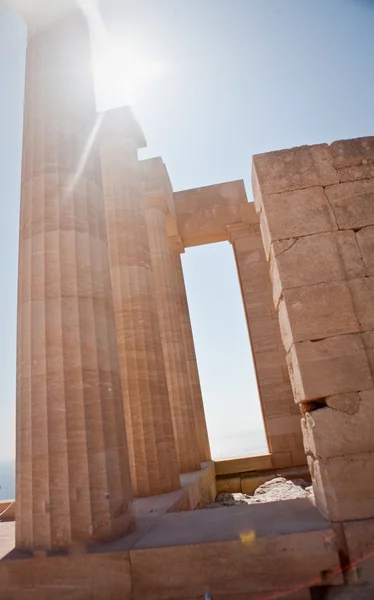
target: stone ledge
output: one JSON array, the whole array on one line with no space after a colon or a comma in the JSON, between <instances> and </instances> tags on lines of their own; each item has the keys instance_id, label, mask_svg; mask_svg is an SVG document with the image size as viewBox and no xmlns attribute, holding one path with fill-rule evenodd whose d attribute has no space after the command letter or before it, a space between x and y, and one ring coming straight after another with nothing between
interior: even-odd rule
<instances>
[{"instance_id":1,"label":"stone ledge","mask_svg":"<svg viewBox=\"0 0 374 600\"><path fill-rule=\"evenodd\" d=\"M11 553L0 562L0 597L5 600L71 600L171 600L201 598L209 591L214 598L249 598L253 595L269 592L283 596L296 592L295 599L308 598L304 589L314 585L339 585L343 583L336 546L328 542L333 536L333 529L309 501L303 499L264 505L226 507L218 511L206 510L143 516L142 531L135 532L118 543L98 546L87 553L48 557L22 558ZM0 525L0 538L3 527L14 527L9 523ZM277 569L274 568L274 556L277 556Z\"/></svg>"}]
</instances>

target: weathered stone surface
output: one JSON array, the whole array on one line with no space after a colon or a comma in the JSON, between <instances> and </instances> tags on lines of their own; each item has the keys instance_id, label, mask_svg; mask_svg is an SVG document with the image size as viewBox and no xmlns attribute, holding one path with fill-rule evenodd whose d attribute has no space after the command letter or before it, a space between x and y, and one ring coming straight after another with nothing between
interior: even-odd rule
<instances>
[{"instance_id":1,"label":"weathered stone surface","mask_svg":"<svg viewBox=\"0 0 374 600\"><path fill-rule=\"evenodd\" d=\"M333 163L335 167L344 167L350 165L359 163L365 160L371 159L374 160L374 136L343 140L334 141L330 146L330 150Z\"/></svg>"},{"instance_id":2,"label":"weathered stone surface","mask_svg":"<svg viewBox=\"0 0 374 600\"><path fill-rule=\"evenodd\" d=\"M218 494L223 493L241 493L241 477L227 477L225 478L218 478L216 481L216 488Z\"/></svg>"},{"instance_id":3,"label":"weathered stone surface","mask_svg":"<svg viewBox=\"0 0 374 600\"><path fill-rule=\"evenodd\" d=\"M344 182L353 181L359 179L366 179L374 177L374 137L366 137L354 139L334 142L330 146L333 162L338 174L340 182Z\"/></svg>"},{"instance_id":4,"label":"weathered stone surface","mask_svg":"<svg viewBox=\"0 0 374 600\"><path fill-rule=\"evenodd\" d=\"M296 401L303 402L341 393L371 389L374 387L361 335L354 334L333 337L313 342L302 342L293 345L288 356L291 380L293 387Z\"/></svg>"},{"instance_id":5,"label":"weathered stone surface","mask_svg":"<svg viewBox=\"0 0 374 600\"><path fill-rule=\"evenodd\" d=\"M227 226L242 222L242 213L243 207L247 207L248 203L243 180L231 182L198 188L174 193L174 200L179 234L182 238L186 247L216 242L228 240ZM257 223L258 219L254 212L253 217Z\"/></svg>"},{"instance_id":6,"label":"weathered stone surface","mask_svg":"<svg viewBox=\"0 0 374 600\"><path fill-rule=\"evenodd\" d=\"M308 236L275 241L271 246L270 257L271 266L270 270L273 286L273 296L276 307L283 290L297 287L358 277L365 277L366 272L354 231L346 231L316 234Z\"/></svg>"},{"instance_id":7,"label":"weathered stone surface","mask_svg":"<svg viewBox=\"0 0 374 600\"><path fill-rule=\"evenodd\" d=\"M329 458L322 460L312 458L312 456L308 455L308 464L312 476L316 505L329 521L342 521L356 519L368 519L374 517L374 452L365 453L348 455Z\"/></svg>"},{"instance_id":8,"label":"weathered stone surface","mask_svg":"<svg viewBox=\"0 0 374 600\"><path fill-rule=\"evenodd\" d=\"M336 282L322 283L283 291L283 298L280 302L278 311L283 342L287 350L296 342L321 339L342 334L359 332L359 325L356 318L350 292L347 281L338 281Z\"/></svg>"},{"instance_id":9,"label":"weathered stone surface","mask_svg":"<svg viewBox=\"0 0 374 600\"><path fill-rule=\"evenodd\" d=\"M336 232L335 231L334 235L344 267L346 277L349 279L356 277L364 277L367 273L362 258L359 246L354 232L350 230L345 230Z\"/></svg>"},{"instance_id":10,"label":"weathered stone surface","mask_svg":"<svg viewBox=\"0 0 374 600\"><path fill-rule=\"evenodd\" d=\"M344 532L350 561L352 565L356 568L359 582L367 582L374 584L374 519L366 519L364 520L357 520L343 523ZM370 599L374 597L374 592Z\"/></svg>"},{"instance_id":11,"label":"weathered stone surface","mask_svg":"<svg viewBox=\"0 0 374 600\"><path fill-rule=\"evenodd\" d=\"M286 240L275 241L272 245L271 252L271 271L273 286L273 295L276 306L283 290L325 282L340 280L345 278L345 271L343 262L338 249L334 233L324 233Z\"/></svg>"},{"instance_id":12,"label":"weathered stone surface","mask_svg":"<svg viewBox=\"0 0 374 600\"><path fill-rule=\"evenodd\" d=\"M128 550L95 554L80 554L61 556L54 556L0 561L0 597L5 600L69 600L104 600L115 599L128 600L132 599L130 562Z\"/></svg>"},{"instance_id":13,"label":"weathered stone surface","mask_svg":"<svg viewBox=\"0 0 374 600\"><path fill-rule=\"evenodd\" d=\"M359 411L360 397L356 392L351 392L351 393L332 395L325 398L326 403L329 407L347 414L352 415L356 414Z\"/></svg>"},{"instance_id":14,"label":"weathered stone surface","mask_svg":"<svg viewBox=\"0 0 374 600\"><path fill-rule=\"evenodd\" d=\"M356 414L348 414L332 408L326 407L307 413L302 424L303 428L305 451L323 459L338 456L369 452L374 452L374 438L373 434L374 420L374 390L359 393L359 408Z\"/></svg>"},{"instance_id":15,"label":"weathered stone surface","mask_svg":"<svg viewBox=\"0 0 374 600\"><path fill-rule=\"evenodd\" d=\"M364 277L366 278L353 279L349 281L349 285L352 295L355 310L361 331L367 331L374 330L374 277Z\"/></svg>"},{"instance_id":16,"label":"weathered stone surface","mask_svg":"<svg viewBox=\"0 0 374 600\"><path fill-rule=\"evenodd\" d=\"M352 182L342 183L326 187L325 192L333 210L338 224L339 229L353 229L367 226L374 225L374 179L367 179Z\"/></svg>"},{"instance_id":17,"label":"weathered stone surface","mask_svg":"<svg viewBox=\"0 0 374 600\"><path fill-rule=\"evenodd\" d=\"M365 227L356 232L356 236L357 240L362 256L363 263L364 263L367 275L374 275L374 226L368 226L370 227Z\"/></svg>"},{"instance_id":18,"label":"weathered stone surface","mask_svg":"<svg viewBox=\"0 0 374 600\"><path fill-rule=\"evenodd\" d=\"M226 597L230 594L249 594L262 591L273 592L283 589L285 593L302 588L308 582L321 583L329 570L335 573L336 584L342 583L336 549L324 541L334 534L328 524L319 516L313 517L315 509L308 499L298 499L288 502L279 502L254 506L235 506L212 510L204 510L165 516L160 524L151 530L130 552L132 571L134 600L171 600L199 597L208 590L215 599L216 593ZM292 533L288 524L287 513L292 514L292 523L296 522L298 533ZM277 568L274 570L274 556L277 556ZM278 527L280 515L283 522ZM263 523L266 514L268 524Z\"/></svg>"},{"instance_id":19,"label":"weathered stone surface","mask_svg":"<svg viewBox=\"0 0 374 600\"><path fill-rule=\"evenodd\" d=\"M339 180L333 165L327 144L296 147L295 148L262 154L253 156L253 176L258 182L256 186L261 189L262 194L269 194L317 186L323 186L338 182ZM261 202L255 195L256 208L260 208Z\"/></svg>"},{"instance_id":20,"label":"weathered stone surface","mask_svg":"<svg viewBox=\"0 0 374 600\"><path fill-rule=\"evenodd\" d=\"M297 190L278 194L266 195L263 200L263 212L266 218L266 221L261 217L261 227L262 231L267 230L266 235L269 241L264 240L265 250L269 242L333 231L337 230L337 226L333 213L325 195L322 187L312 187L305 189Z\"/></svg>"}]
</instances>

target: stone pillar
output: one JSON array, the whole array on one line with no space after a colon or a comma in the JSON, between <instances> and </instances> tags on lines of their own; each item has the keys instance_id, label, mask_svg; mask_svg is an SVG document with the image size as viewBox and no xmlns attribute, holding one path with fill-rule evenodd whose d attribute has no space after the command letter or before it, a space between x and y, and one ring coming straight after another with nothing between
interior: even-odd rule
<instances>
[{"instance_id":1,"label":"stone pillar","mask_svg":"<svg viewBox=\"0 0 374 600\"><path fill-rule=\"evenodd\" d=\"M167 235L165 219L167 208L165 197L155 197L152 192L144 195L145 215L149 241L156 297L161 333L162 344L165 363L174 433L180 473L195 471L200 469L200 460L195 421L186 363L180 317L176 291L176 275L173 265Z\"/></svg>"},{"instance_id":2,"label":"stone pillar","mask_svg":"<svg viewBox=\"0 0 374 600\"><path fill-rule=\"evenodd\" d=\"M176 274L177 298L180 314L182 336L187 366L187 371L193 405L200 459L201 462L211 460L211 454L207 427L202 395L192 330L185 285L184 277L181 260L181 255L184 251L183 245L179 236L169 238L174 267Z\"/></svg>"},{"instance_id":3,"label":"stone pillar","mask_svg":"<svg viewBox=\"0 0 374 600\"><path fill-rule=\"evenodd\" d=\"M317 506L332 521L374 518L374 387L373 379L374 367L374 279L373 259L374 237L374 179L373 174L374 138L368 138L294 149L254 156L253 179L255 201L261 216L261 226L266 255L270 263L274 302L277 308L295 399L301 406L305 414L303 421L304 443L312 476Z\"/></svg>"},{"instance_id":4,"label":"stone pillar","mask_svg":"<svg viewBox=\"0 0 374 600\"><path fill-rule=\"evenodd\" d=\"M19 549L57 551L77 543L85 544L123 536L131 525L131 491L111 294L104 207L98 150L92 137L96 120L93 87L90 72L89 34L83 17L77 13L34 34L28 41L24 127L19 268L17 375L17 469L16 544Z\"/></svg>"},{"instance_id":5,"label":"stone pillar","mask_svg":"<svg viewBox=\"0 0 374 600\"><path fill-rule=\"evenodd\" d=\"M101 154L114 304L125 413L133 491L136 496L147 496L171 492L179 488L178 467L161 339L152 273L150 253L142 202L142 182L137 154L137 149L145 144L143 136L128 108L112 110L104 115L101 134Z\"/></svg>"},{"instance_id":6,"label":"stone pillar","mask_svg":"<svg viewBox=\"0 0 374 600\"><path fill-rule=\"evenodd\" d=\"M274 469L306 465L300 421L300 410L294 400L286 360L286 355L282 342L278 320L272 297L272 286L262 241L258 219L253 204L248 206L248 222L227 226L229 240L233 247L245 312L260 398L269 449L272 456L272 464Z\"/></svg>"}]
</instances>

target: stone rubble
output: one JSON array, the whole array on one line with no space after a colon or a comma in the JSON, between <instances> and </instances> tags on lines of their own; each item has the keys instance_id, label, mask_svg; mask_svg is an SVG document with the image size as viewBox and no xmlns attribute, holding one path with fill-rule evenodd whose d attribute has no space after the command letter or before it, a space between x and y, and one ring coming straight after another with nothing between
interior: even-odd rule
<instances>
[{"instance_id":1,"label":"stone rubble","mask_svg":"<svg viewBox=\"0 0 374 600\"><path fill-rule=\"evenodd\" d=\"M307 482L302 479L298 479L291 481L282 477L278 477L264 483L256 489L253 495L238 493L222 493L218 494L214 503L204 506L204 508L218 508L226 506L233 506L245 504L254 504L296 499L299 498L313 498L313 488Z\"/></svg>"}]
</instances>

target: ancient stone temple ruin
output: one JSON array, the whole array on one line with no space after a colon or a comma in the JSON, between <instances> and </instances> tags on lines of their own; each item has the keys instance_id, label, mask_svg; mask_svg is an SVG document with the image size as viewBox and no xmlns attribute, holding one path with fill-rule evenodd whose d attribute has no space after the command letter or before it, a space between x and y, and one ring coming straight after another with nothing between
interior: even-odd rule
<instances>
[{"instance_id":1,"label":"ancient stone temple ruin","mask_svg":"<svg viewBox=\"0 0 374 600\"><path fill-rule=\"evenodd\" d=\"M96 115L88 26L82 13L72 11L28 30L20 232L17 375L17 490L15 502L0 505L0 598L6 600L52 599L191 600L210 596L214 600L275 599L306 600L374 598L374 137L296 148L254 156L252 172L254 202L248 201L242 180L174 193L165 164L160 157L139 161L138 152L147 142L129 106ZM184 248L226 240L231 243L237 266L270 453L234 460L212 462L181 262ZM217 492L252 494L259 485L279 477L289 480L311 478L314 495L269 503L238 504L212 509Z\"/></svg>"}]
</instances>

